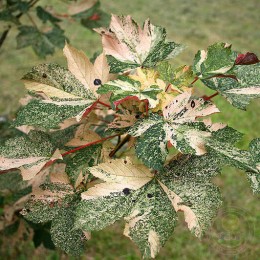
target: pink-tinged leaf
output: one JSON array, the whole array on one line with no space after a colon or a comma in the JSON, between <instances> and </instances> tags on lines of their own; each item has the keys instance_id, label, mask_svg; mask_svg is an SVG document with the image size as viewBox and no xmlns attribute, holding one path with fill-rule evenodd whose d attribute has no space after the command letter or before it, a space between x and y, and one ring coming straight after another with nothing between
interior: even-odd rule
<instances>
[{"instance_id":1,"label":"pink-tinged leaf","mask_svg":"<svg viewBox=\"0 0 260 260\"><path fill-rule=\"evenodd\" d=\"M120 16L112 15L111 21L109 29L103 28L94 29L102 36L102 43L106 55L111 55L118 61L125 63L125 67L120 69L127 70L132 67L137 67L142 65L150 67L155 65L159 61L173 57L183 50L183 46L176 44L173 42L169 42L165 39L166 35L165 30L162 28L151 24L149 19L147 19L142 28L133 20L131 16Z\"/></svg>"},{"instance_id":2,"label":"pink-tinged leaf","mask_svg":"<svg viewBox=\"0 0 260 260\"><path fill-rule=\"evenodd\" d=\"M239 54L236 59L235 64L238 65L249 65L254 64L260 62L260 61L257 56L253 53L248 52L245 54Z\"/></svg>"},{"instance_id":3,"label":"pink-tinged leaf","mask_svg":"<svg viewBox=\"0 0 260 260\"><path fill-rule=\"evenodd\" d=\"M169 104L165 107L163 111L163 115L165 119L175 123L177 124L181 124L189 122L193 122L199 117L203 117L216 113L220 112L218 108L212 103L211 102L207 102L202 98L197 99L193 99L191 95L191 91L187 91L179 95Z\"/></svg>"}]
</instances>

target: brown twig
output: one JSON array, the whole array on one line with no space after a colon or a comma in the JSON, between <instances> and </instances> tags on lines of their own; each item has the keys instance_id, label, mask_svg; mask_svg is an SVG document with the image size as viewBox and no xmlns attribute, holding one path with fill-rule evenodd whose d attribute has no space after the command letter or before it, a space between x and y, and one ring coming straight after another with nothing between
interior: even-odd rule
<instances>
[{"instance_id":1,"label":"brown twig","mask_svg":"<svg viewBox=\"0 0 260 260\"><path fill-rule=\"evenodd\" d=\"M129 141L131 136L130 135L126 135L124 139L118 143L118 144L112 152L110 152L109 157L110 157L112 158L116 153L123 145Z\"/></svg>"}]
</instances>

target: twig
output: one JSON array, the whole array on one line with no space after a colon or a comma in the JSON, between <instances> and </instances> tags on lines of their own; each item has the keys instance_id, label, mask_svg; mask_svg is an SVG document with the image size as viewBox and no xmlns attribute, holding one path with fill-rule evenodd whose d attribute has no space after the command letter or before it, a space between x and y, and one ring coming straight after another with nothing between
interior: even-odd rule
<instances>
[{"instance_id":1,"label":"twig","mask_svg":"<svg viewBox=\"0 0 260 260\"><path fill-rule=\"evenodd\" d=\"M203 97L204 100L206 101L210 100L219 94L219 92L215 92L217 93L212 94L214 95L208 96Z\"/></svg>"},{"instance_id":2,"label":"twig","mask_svg":"<svg viewBox=\"0 0 260 260\"><path fill-rule=\"evenodd\" d=\"M124 139L118 143L118 144L112 152L110 152L109 157L110 157L112 158L116 153L123 145L129 141L131 136L130 135L126 135Z\"/></svg>"}]
</instances>

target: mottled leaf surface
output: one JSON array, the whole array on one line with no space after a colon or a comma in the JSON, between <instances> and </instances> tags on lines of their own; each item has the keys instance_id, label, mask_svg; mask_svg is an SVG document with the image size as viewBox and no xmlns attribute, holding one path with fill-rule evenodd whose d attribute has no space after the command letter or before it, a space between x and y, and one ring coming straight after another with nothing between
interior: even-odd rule
<instances>
[{"instance_id":1,"label":"mottled leaf surface","mask_svg":"<svg viewBox=\"0 0 260 260\"><path fill-rule=\"evenodd\" d=\"M251 100L260 97L260 63L249 65L236 65L232 70L230 74L236 78L228 77L207 79L203 80L203 83L210 88L216 90L222 95L234 106L240 109L246 110L247 105L249 104Z\"/></svg>"},{"instance_id":2,"label":"mottled leaf surface","mask_svg":"<svg viewBox=\"0 0 260 260\"><path fill-rule=\"evenodd\" d=\"M174 57L182 51L184 47L182 45L166 41L166 33L165 29L151 24L149 20L146 20L142 29L130 16L118 16L112 15L111 21L109 29L103 28L97 29L95 30L101 34L102 38L103 47L106 54L112 56L111 69L112 72L120 72L141 66L146 67L153 67L160 61Z\"/></svg>"},{"instance_id":3,"label":"mottled leaf surface","mask_svg":"<svg viewBox=\"0 0 260 260\"><path fill-rule=\"evenodd\" d=\"M216 43L208 47L207 51L203 50L198 51L198 52L195 56L193 64L193 70L196 75L200 78L205 78L219 74L223 74L230 70L234 65L235 63L236 57L236 53L231 50L231 45L226 43Z\"/></svg>"},{"instance_id":4,"label":"mottled leaf surface","mask_svg":"<svg viewBox=\"0 0 260 260\"><path fill-rule=\"evenodd\" d=\"M160 170L164 163L164 160L167 154L167 141L169 141L179 150L184 153L188 153L200 155L206 153L205 144L206 140L212 135L203 122L196 122L197 117L203 117L220 111L210 102L206 102L202 99L197 99L192 97L190 92L185 92L179 95L168 105L167 105L163 111L163 117L153 114L147 119L139 120L128 132L131 136L139 137L136 146L137 147L136 151L137 155L147 166L157 170Z\"/></svg>"},{"instance_id":5,"label":"mottled leaf surface","mask_svg":"<svg viewBox=\"0 0 260 260\"><path fill-rule=\"evenodd\" d=\"M157 105L159 101L157 98L157 94L161 92L162 91L157 85L153 85L149 87L145 88L142 87L140 82L129 78L124 76L120 76L117 80L110 81L98 88L97 93L102 94L104 94L112 92L111 101L114 102L121 100L130 96L134 96L138 98L140 100L148 100L151 108L153 108Z\"/></svg>"}]
</instances>

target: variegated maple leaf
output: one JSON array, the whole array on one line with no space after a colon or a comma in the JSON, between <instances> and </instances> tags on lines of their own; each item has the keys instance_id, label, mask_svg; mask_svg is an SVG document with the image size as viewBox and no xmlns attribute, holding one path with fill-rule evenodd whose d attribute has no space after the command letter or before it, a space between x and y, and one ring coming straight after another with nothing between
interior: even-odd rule
<instances>
[{"instance_id":1,"label":"variegated maple leaf","mask_svg":"<svg viewBox=\"0 0 260 260\"><path fill-rule=\"evenodd\" d=\"M22 176L24 180L30 180L34 178L37 174L45 165L49 161L59 159L63 159L58 149L55 152L55 148L50 137L46 134L42 132L38 131L30 131L28 136L23 136L12 138L6 141L4 145L0 147L0 171L16 168L19 168Z\"/></svg>"},{"instance_id":2,"label":"variegated maple leaf","mask_svg":"<svg viewBox=\"0 0 260 260\"><path fill-rule=\"evenodd\" d=\"M101 34L103 47L106 55L109 55L109 63L111 67L111 71L116 73L121 72L138 67L153 67L160 61L174 57L182 51L184 47L182 45L166 41L166 33L165 29L151 24L149 20L146 20L142 29L130 16L120 16L112 15L111 21L109 29L103 28L96 29L97 32Z\"/></svg>"},{"instance_id":3,"label":"variegated maple leaf","mask_svg":"<svg viewBox=\"0 0 260 260\"><path fill-rule=\"evenodd\" d=\"M174 99L163 109L163 118L157 114L150 114L149 118L137 121L137 122L128 132L131 136L139 137L136 147L136 151L137 155L147 166L157 170L161 169L164 163L167 153L167 142L170 141L177 149L183 153L188 153L200 155L206 153L205 144L206 140L211 137L211 132L207 128L203 122L196 120L199 118L219 112L218 108L211 102L205 101L201 98L193 98L190 90L179 95Z\"/></svg>"},{"instance_id":4,"label":"variegated maple leaf","mask_svg":"<svg viewBox=\"0 0 260 260\"><path fill-rule=\"evenodd\" d=\"M66 44L64 48L64 53L67 59L69 71L58 65L52 64L44 64L34 67L31 72L27 73L23 78L26 87L31 94L37 94L41 98L30 100L19 112L16 120L14 126L29 125L45 128L56 128L67 119L74 118L80 121L85 112L97 99L96 89L103 83L110 79L109 68L104 54L102 54L98 57L93 65L82 51L79 51L70 45Z\"/></svg>"},{"instance_id":5,"label":"variegated maple leaf","mask_svg":"<svg viewBox=\"0 0 260 260\"><path fill-rule=\"evenodd\" d=\"M212 89L216 90L228 100L231 104L237 108L241 109L246 110L247 105L249 104L251 100L260 97L260 62L250 65L235 65L232 70L227 73L226 77L216 77L209 79L202 80L205 85Z\"/></svg>"},{"instance_id":6,"label":"variegated maple leaf","mask_svg":"<svg viewBox=\"0 0 260 260\"><path fill-rule=\"evenodd\" d=\"M235 61L237 56L237 54L231 50L231 45L227 43L216 43L208 47L207 51L203 50L198 51L198 52L195 56L193 64L193 70L196 75L200 78L207 78L215 75L222 74L223 74L229 71L235 65Z\"/></svg>"},{"instance_id":7,"label":"variegated maple leaf","mask_svg":"<svg viewBox=\"0 0 260 260\"><path fill-rule=\"evenodd\" d=\"M124 217L126 223L124 234L131 239L137 244L145 258L154 258L173 232L177 219L176 211L184 211L186 221L190 230L194 232L196 236L200 237L210 224L220 204L220 198L218 190L210 181L211 177L217 174L219 165L218 161L207 155L208 156L198 157L194 156L190 158L184 157L182 161L184 162L189 158L188 164L176 162L167 167L160 175L153 175L148 168L142 165L135 164L130 158L113 160L113 161L100 164L88 169L94 176L100 178L104 183L97 184L81 194L82 200L77 208L76 227L89 232L93 230L100 230L107 226ZM196 164L196 168L190 166ZM177 177L173 174L180 174Z\"/></svg>"}]
</instances>

